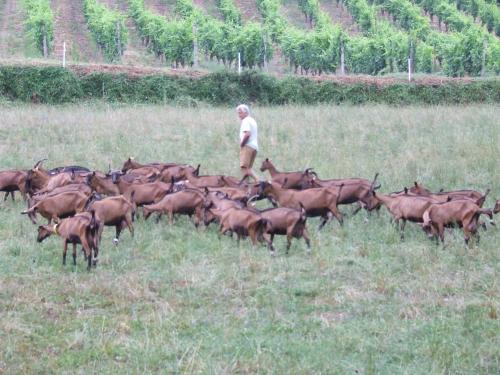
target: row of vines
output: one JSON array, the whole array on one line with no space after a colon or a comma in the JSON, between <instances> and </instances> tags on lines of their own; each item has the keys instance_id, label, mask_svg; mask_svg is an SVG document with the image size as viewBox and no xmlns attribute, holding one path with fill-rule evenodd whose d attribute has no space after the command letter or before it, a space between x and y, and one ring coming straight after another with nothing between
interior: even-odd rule
<instances>
[{"instance_id":1,"label":"row of vines","mask_svg":"<svg viewBox=\"0 0 500 375\"><path fill-rule=\"evenodd\" d=\"M96 0L84 0L84 14L86 18L88 27L92 34L96 42L101 49L106 60L111 62L119 60L123 54L128 40L128 31L125 22L125 17L121 14L108 8Z\"/></svg>"},{"instance_id":2,"label":"row of vines","mask_svg":"<svg viewBox=\"0 0 500 375\"><path fill-rule=\"evenodd\" d=\"M473 23L469 18L459 12L455 7L444 0L416 0L431 16L437 14L440 20L448 25L450 32L443 33L432 30L429 19L423 16L419 7L408 0L374 0L377 5L391 14L399 25L420 40L424 41L432 46L434 54L443 71L448 75L454 76L471 75L479 75L487 70L497 73L500 72L500 41L482 27ZM442 11L447 8L447 12Z\"/></svg>"},{"instance_id":3,"label":"row of vines","mask_svg":"<svg viewBox=\"0 0 500 375\"><path fill-rule=\"evenodd\" d=\"M37 50L38 50L42 53L44 57L48 57L54 36L54 17L51 9L49 0L24 0L24 7L26 11L26 26L31 39Z\"/></svg>"},{"instance_id":4,"label":"row of vines","mask_svg":"<svg viewBox=\"0 0 500 375\"><path fill-rule=\"evenodd\" d=\"M222 11L225 17L225 22L216 19L205 15L197 8L193 4L191 0L177 0L175 9L180 18L174 19L168 19L146 9L143 0L129 0L130 13L137 25L144 42L155 54L176 66L192 65L198 57L194 55L199 51L205 55L207 59L215 60L229 67L236 63L239 53L241 65L248 68L261 67L272 57L272 48L268 40L265 30L257 23L248 23L241 26L241 15L234 6L228 7L229 1L221 1L220 5L225 4L226 11Z\"/></svg>"}]
</instances>

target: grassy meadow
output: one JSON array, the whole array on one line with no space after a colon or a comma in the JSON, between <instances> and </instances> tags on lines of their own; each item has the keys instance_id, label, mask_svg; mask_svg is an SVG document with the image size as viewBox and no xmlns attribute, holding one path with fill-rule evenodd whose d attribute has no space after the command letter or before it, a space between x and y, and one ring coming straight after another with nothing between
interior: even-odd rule
<instances>
[{"instance_id":1,"label":"grassy meadow","mask_svg":"<svg viewBox=\"0 0 500 375\"><path fill-rule=\"evenodd\" d=\"M18 198L0 204L0 374L37 373L151 374L156 373L225 374L242 373L287 374L498 374L500 367L500 229L491 227L481 233L481 241L465 248L461 230L447 231L445 248L430 242L418 226L408 223L405 241L401 241L384 207L379 216L362 213L350 218L351 207L340 206L347 216L343 227L334 221L318 232L319 219L308 219L313 248L308 256L304 242L294 240L289 255L284 255L285 239L276 236L277 258L271 258L265 246L254 248L244 240L239 249L229 237L218 238L215 226L196 231L186 216L178 218L172 227L167 221L137 220L135 238L125 231L117 248L112 243L114 228L105 230L98 267L88 274L82 255L78 256L76 267L61 264L62 240L51 237L41 244L36 244L36 227L20 213L26 205ZM492 189L485 206L491 207L495 198L500 198L500 108L496 106L446 107L328 106L255 108L253 113L259 125L260 150L255 169L268 156L280 170L298 170L313 166L321 178L354 177L372 178L379 171L382 192L397 191L417 180L434 190L459 188ZM202 174L221 173L238 175L238 122L234 108L182 108L151 106L109 106L89 103L82 105L55 107L46 106L4 105L0 107L0 170L31 167L38 159L47 158L46 167L75 163L101 170L120 166L131 155L139 161L170 161L200 164Z\"/></svg>"}]
</instances>

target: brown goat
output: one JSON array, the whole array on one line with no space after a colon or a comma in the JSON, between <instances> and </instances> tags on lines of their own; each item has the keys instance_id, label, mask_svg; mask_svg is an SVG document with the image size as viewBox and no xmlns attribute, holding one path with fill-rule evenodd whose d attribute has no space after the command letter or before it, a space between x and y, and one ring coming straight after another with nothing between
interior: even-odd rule
<instances>
[{"instance_id":1,"label":"brown goat","mask_svg":"<svg viewBox=\"0 0 500 375\"><path fill-rule=\"evenodd\" d=\"M137 169L145 167L151 167L155 168L161 172L163 169L179 165L181 165L182 164L174 163L159 163L155 162L147 164L142 164L134 160L134 158L130 157L129 157L124 163L121 169L123 173L125 173L130 170L135 169Z\"/></svg>"},{"instance_id":2,"label":"brown goat","mask_svg":"<svg viewBox=\"0 0 500 375\"><path fill-rule=\"evenodd\" d=\"M22 214L27 214L32 222L36 225L36 213L38 213L47 219L49 225L52 220L56 220L60 218L71 216L83 211L88 199L87 195L78 191L69 191L53 196L49 196L38 202L29 209L22 212Z\"/></svg>"},{"instance_id":3,"label":"brown goat","mask_svg":"<svg viewBox=\"0 0 500 375\"><path fill-rule=\"evenodd\" d=\"M479 216L483 214L487 215L492 219L493 212L489 209L483 209L469 200L455 200L449 202L431 205L423 214L423 225L422 227L429 237L438 236L444 244L444 228L450 226L457 224L463 228L465 244L468 244L471 235L476 235L479 242L479 233L477 232Z\"/></svg>"},{"instance_id":4,"label":"brown goat","mask_svg":"<svg viewBox=\"0 0 500 375\"><path fill-rule=\"evenodd\" d=\"M268 170L271 176L272 182L275 182L281 185L281 187L288 189L302 189L302 186L307 180L309 176L310 178L312 169L309 168L302 172L279 172L267 157L262 163L260 169L261 172Z\"/></svg>"},{"instance_id":5,"label":"brown goat","mask_svg":"<svg viewBox=\"0 0 500 375\"><path fill-rule=\"evenodd\" d=\"M39 226L38 231L37 242L41 242L48 237L54 234L59 235L63 240L63 265L66 265L66 258L68 242L73 244L73 264L76 265L76 245L81 243L87 262L87 269L89 272L92 264L96 267L99 250L99 240L98 233L99 223L95 216L94 212L89 213L85 212L72 217L65 219L54 225L49 225Z\"/></svg>"},{"instance_id":6,"label":"brown goat","mask_svg":"<svg viewBox=\"0 0 500 375\"><path fill-rule=\"evenodd\" d=\"M205 199L202 206L197 206L195 210L194 221L195 219L195 225L199 225L202 220L206 226L215 221L219 221L219 213L229 208L244 208L245 206L241 201L237 201L230 199L227 195L219 191L209 192L209 193L205 195Z\"/></svg>"},{"instance_id":7,"label":"brown goat","mask_svg":"<svg viewBox=\"0 0 500 375\"><path fill-rule=\"evenodd\" d=\"M270 208L259 212L263 218L269 221L270 224L266 232L270 235L270 240L272 244L275 235L287 235L287 242L286 253L288 254L291 244L292 238L299 238L303 237L306 243L308 252L310 252L310 239L306 224L306 220L307 218L305 209L303 207L299 210L283 207L278 208Z\"/></svg>"},{"instance_id":8,"label":"brown goat","mask_svg":"<svg viewBox=\"0 0 500 375\"><path fill-rule=\"evenodd\" d=\"M261 182L261 193L266 196L270 197L274 200L278 202L280 206L284 207L293 208L300 210L302 204L306 211L308 217L319 216L323 217L319 227L320 230L329 220L331 215L335 216L341 225L344 222L342 216L338 210L338 199L341 192L335 192L331 189L327 188L313 188L305 190L300 190L286 189L282 188L280 184L275 182Z\"/></svg>"},{"instance_id":9,"label":"brown goat","mask_svg":"<svg viewBox=\"0 0 500 375\"><path fill-rule=\"evenodd\" d=\"M397 228L400 232L401 239L404 239L404 231L407 220L408 221L419 223L423 223L423 214L431 205L440 202L428 197L416 196L407 194L391 196L392 195L386 195L373 192L374 197L380 201L387 209L393 217ZM400 221L402 221L401 226Z\"/></svg>"},{"instance_id":10,"label":"brown goat","mask_svg":"<svg viewBox=\"0 0 500 375\"><path fill-rule=\"evenodd\" d=\"M7 199L9 194L14 202L14 191L20 191L24 199L26 199L26 191L25 187L26 183L27 171L21 170L10 170L8 171L0 171L0 190L6 193L4 198L4 202Z\"/></svg>"},{"instance_id":11,"label":"brown goat","mask_svg":"<svg viewBox=\"0 0 500 375\"><path fill-rule=\"evenodd\" d=\"M199 191L192 189L187 189L172 193L164 196L161 200L153 204L143 206L144 214L144 218L146 219L154 212L159 212L157 219L158 222L163 214L168 214L171 225L173 221L174 214L180 214L192 216L195 213L196 207L201 206L204 201L204 194ZM195 220L195 224L197 227L197 223Z\"/></svg>"},{"instance_id":12,"label":"brown goat","mask_svg":"<svg viewBox=\"0 0 500 375\"><path fill-rule=\"evenodd\" d=\"M261 238L266 242L270 251L273 256L275 255L273 246L270 237L268 233L271 229L271 223L254 210L234 208L229 208L219 213L219 218L220 222L219 231L222 235L229 231L236 233L238 246L241 238L244 237L249 236L254 246L255 246Z\"/></svg>"},{"instance_id":13,"label":"brown goat","mask_svg":"<svg viewBox=\"0 0 500 375\"><path fill-rule=\"evenodd\" d=\"M469 198L477 200L484 196L485 198L489 191L489 189L485 195L477 191L473 190L457 190L445 192L441 191L437 193L432 192L421 184L419 184L415 181L413 186L408 190L410 191L408 192L424 196L434 195L443 195L453 197L451 198L458 197L458 199L464 198Z\"/></svg>"},{"instance_id":14,"label":"brown goat","mask_svg":"<svg viewBox=\"0 0 500 375\"><path fill-rule=\"evenodd\" d=\"M315 173L312 171L313 177L307 179L307 183L302 185L303 188L319 187L335 189L333 191L338 191L340 186L343 186L341 193L339 196L339 205L345 205L355 203L359 203L359 207L353 212L353 216L362 208L372 211L374 209L378 209L380 206L373 196L372 191L380 188L380 185L376 186L375 185L378 174L378 172L372 181L366 179L360 178L336 179L323 180L316 178Z\"/></svg>"},{"instance_id":15,"label":"brown goat","mask_svg":"<svg viewBox=\"0 0 500 375\"><path fill-rule=\"evenodd\" d=\"M130 183L125 181L125 179L118 175L113 175L113 181L116 185L124 197L133 203L139 206L158 202L167 194L172 191L173 184L169 184L159 181L148 183Z\"/></svg>"},{"instance_id":16,"label":"brown goat","mask_svg":"<svg viewBox=\"0 0 500 375\"><path fill-rule=\"evenodd\" d=\"M93 199L89 200L85 208L88 211L95 211L96 217L100 223L99 230L99 238L101 237L104 226L115 226L116 231L116 235L113 241L117 245L121 231L126 227L128 228L133 238L134 235L134 230L132 222L134 211L134 205L122 195L118 196L109 197L99 200L95 200Z\"/></svg>"}]
</instances>

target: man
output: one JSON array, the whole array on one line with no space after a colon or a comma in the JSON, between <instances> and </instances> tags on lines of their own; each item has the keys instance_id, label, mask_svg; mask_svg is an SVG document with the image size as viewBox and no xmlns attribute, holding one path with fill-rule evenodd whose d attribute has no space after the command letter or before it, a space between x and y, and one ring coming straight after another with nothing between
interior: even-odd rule
<instances>
[{"instance_id":1,"label":"man","mask_svg":"<svg viewBox=\"0 0 500 375\"><path fill-rule=\"evenodd\" d=\"M250 111L248 105L242 104L237 107L238 118L239 117L241 121L240 130L240 164L241 172L243 176L241 182L251 176L257 183L259 180L258 176L253 172L252 168L258 149L258 144L257 139L258 133L256 121L250 116Z\"/></svg>"}]
</instances>

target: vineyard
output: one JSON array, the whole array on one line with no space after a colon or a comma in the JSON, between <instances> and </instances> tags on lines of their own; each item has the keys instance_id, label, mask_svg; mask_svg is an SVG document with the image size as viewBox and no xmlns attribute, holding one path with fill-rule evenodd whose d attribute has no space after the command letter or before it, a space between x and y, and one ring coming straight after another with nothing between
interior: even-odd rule
<instances>
[{"instance_id":1,"label":"vineyard","mask_svg":"<svg viewBox=\"0 0 500 375\"><path fill-rule=\"evenodd\" d=\"M0 58L61 60L62 43L70 45L84 44L96 50L91 53L87 50L68 54L68 62L131 64L124 57L127 51L139 57L139 64L159 66L207 70L234 69L258 69L271 72L319 75L330 74L362 74L377 75L406 72L447 75L452 77L496 75L500 74L500 5L492 0L216 0L195 1L191 0L80 0L65 6L82 15L68 21L56 6L57 1L43 0L23 0L17 8L8 0L2 0L0 6ZM7 48L10 35L19 32L11 20L14 16L23 18L23 29L25 36L19 43L30 44L16 49ZM63 34L62 22L74 22L76 32Z\"/></svg>"}]
</instances>

